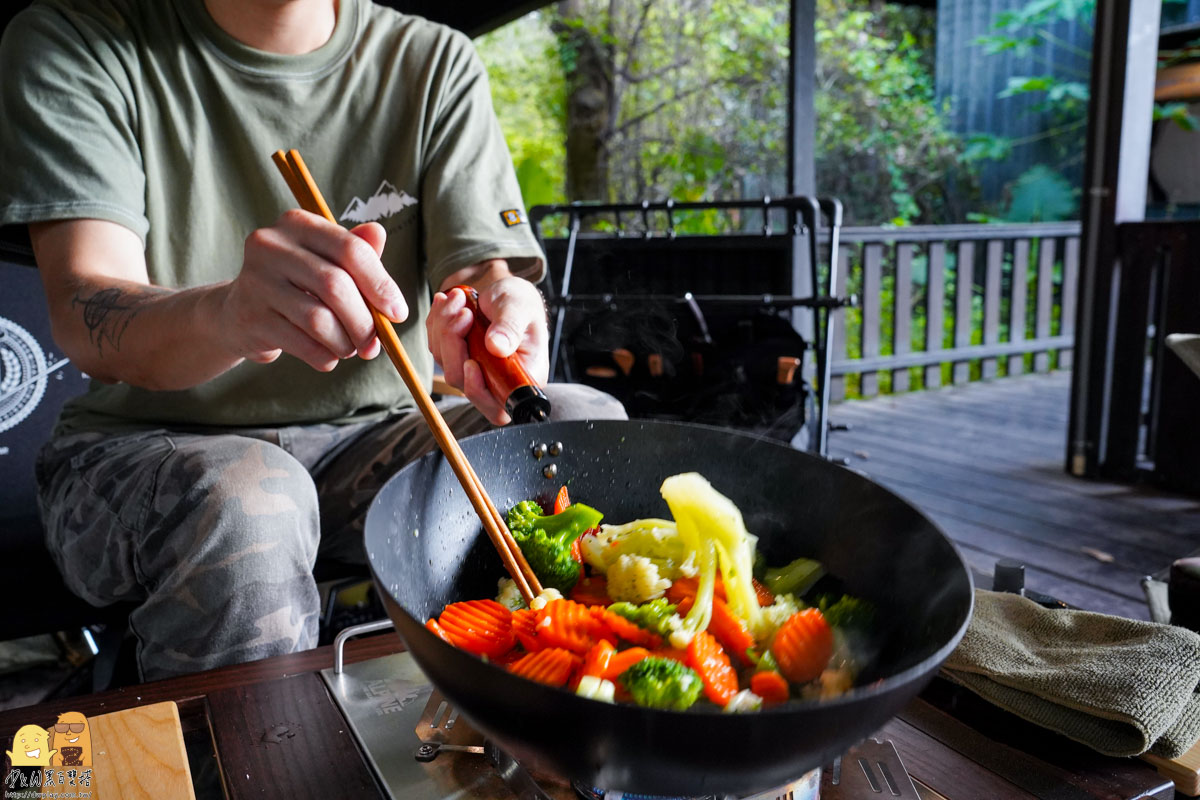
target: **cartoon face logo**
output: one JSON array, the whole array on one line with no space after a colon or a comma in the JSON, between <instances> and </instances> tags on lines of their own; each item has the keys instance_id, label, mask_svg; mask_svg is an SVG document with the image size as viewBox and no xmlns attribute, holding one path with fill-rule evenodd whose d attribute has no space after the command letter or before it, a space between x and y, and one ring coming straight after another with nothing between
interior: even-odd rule
<instances>
[{"instance_id":1,"label":"cartoon face logo","mask_svg":"<svg viewBox=\"0 0 1200 800\"><path fill-rule=\"evenodd\" d=\"M51 730L53 738L51 743L56 747L57 753L51 762L51 766L62 767L92 766L92 748L90 736L90 728L84 715L78 712L65 712L59 715L58 720Z\"/></svg>"},{"instance_id":2,"label":"cartoon face logo","mask_svg":"<svg viewBox=\"0 0 1200 800\"><path fill-rule=\"evenodd\" d=\"M7 752L13 767L26 766L49 766L51 758L57 751L50 749L50 735L48 731L35 725L26 725L17 730L13 740L13 750Z\"/></svg>"}]
</instances>

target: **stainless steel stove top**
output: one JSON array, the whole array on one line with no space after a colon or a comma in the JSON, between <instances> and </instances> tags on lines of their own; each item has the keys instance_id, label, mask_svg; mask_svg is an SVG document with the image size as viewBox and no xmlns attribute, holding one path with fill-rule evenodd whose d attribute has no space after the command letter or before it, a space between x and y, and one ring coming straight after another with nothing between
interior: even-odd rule
<instances>
[{"instance_id":1,"label":"stainless steel stove top","mask_svg":"<svg viewBox=\"0 0 1200 800\"><path fill-rule=\"evenodd\" d=\"M330 692L343 713L382 791L393 800L581 800L643 800L639 795L573 786L554 776L530 773L508 755L484 740L440 696L407 652L342 666L341 646L349 636L390 627L383 622L346 630L337 642L335 667L320 672ZM834 765L821 791L821 770L815 770L788 785L735 800L818 800L852 800L858 797L918 798L892 744L868 740Z\"/></svg>"}]
</instances>

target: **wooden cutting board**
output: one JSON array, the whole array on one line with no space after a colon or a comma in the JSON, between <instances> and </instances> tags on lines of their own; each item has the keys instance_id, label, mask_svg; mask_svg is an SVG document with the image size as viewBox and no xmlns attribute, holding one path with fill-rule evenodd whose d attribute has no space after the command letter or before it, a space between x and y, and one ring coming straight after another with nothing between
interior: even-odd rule
<instances>
[{"instance_id":1,"label":"wooden cutting board","mask_svg":"<svg viewBox=\"0 0 1200 800\"><path fill-rule=\"evenodd\" d=\"M1181 756L1175 759L1167 759L1145 753L1141 758L1156 767L1161 775L1172 780L1179 792L1192 797L1200 796L1200 742Z\"/></svg>"},{"instance_id":2,"label":"wooden cutting board","mask_svg":"<svg viewBox=\"0 0 1200 800\"><path fill-rule=\"evenodd\" d=\"M163 800L168 797L195 800L178 710L175 702L162 702L88 718L92 737L95 796L102 800Z\"/></svg>"}]
</instances>

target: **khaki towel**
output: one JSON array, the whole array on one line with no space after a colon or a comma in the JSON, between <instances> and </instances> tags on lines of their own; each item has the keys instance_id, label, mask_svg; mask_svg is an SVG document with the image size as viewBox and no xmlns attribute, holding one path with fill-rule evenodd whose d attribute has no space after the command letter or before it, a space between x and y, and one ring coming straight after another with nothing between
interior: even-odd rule
<instances>
[{"instance_id":1,"label":"khaki towel","mask_svg":"<svg viewBox=\"0 0 1200 800\"><path fill-rule=\"evenodd\" d=\"M1200 737L1200 636L1183 628L1082 611L1046 609L1019 595L976 590L974 616L962 641L942 667L947 676L993 703L1032 722L1058 732L1111 756L1134 756L1148 751L1169 759L1184 754Z\"/></svg>"}]
</instances>

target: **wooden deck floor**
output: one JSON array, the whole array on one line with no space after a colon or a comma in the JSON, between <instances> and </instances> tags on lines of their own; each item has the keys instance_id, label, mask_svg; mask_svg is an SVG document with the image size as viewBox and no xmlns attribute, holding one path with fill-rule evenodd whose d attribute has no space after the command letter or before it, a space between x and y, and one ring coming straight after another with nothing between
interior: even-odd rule
<instances>
[{"instance_id":1,"label":"wooden deck floor","mask_svg":"<svg viewBox=\"0 0 1200 800\"><path fill-rule=\"evenodd\" d=\"M1027 586L1084 608L1143 619L1149 618L1139 579L1163 569L1174 559L1200 550L1200 501L1140 487L1077 479L1063 472L1070 379L1069 373L1028 376L896 396L840 403L831 409L832 421L852 425L852 430L830 435L830 453L919 506L954 539L973 568L990 575L997 558L1016 558L1026 564Z\"/></svg>"}]
</instances>

